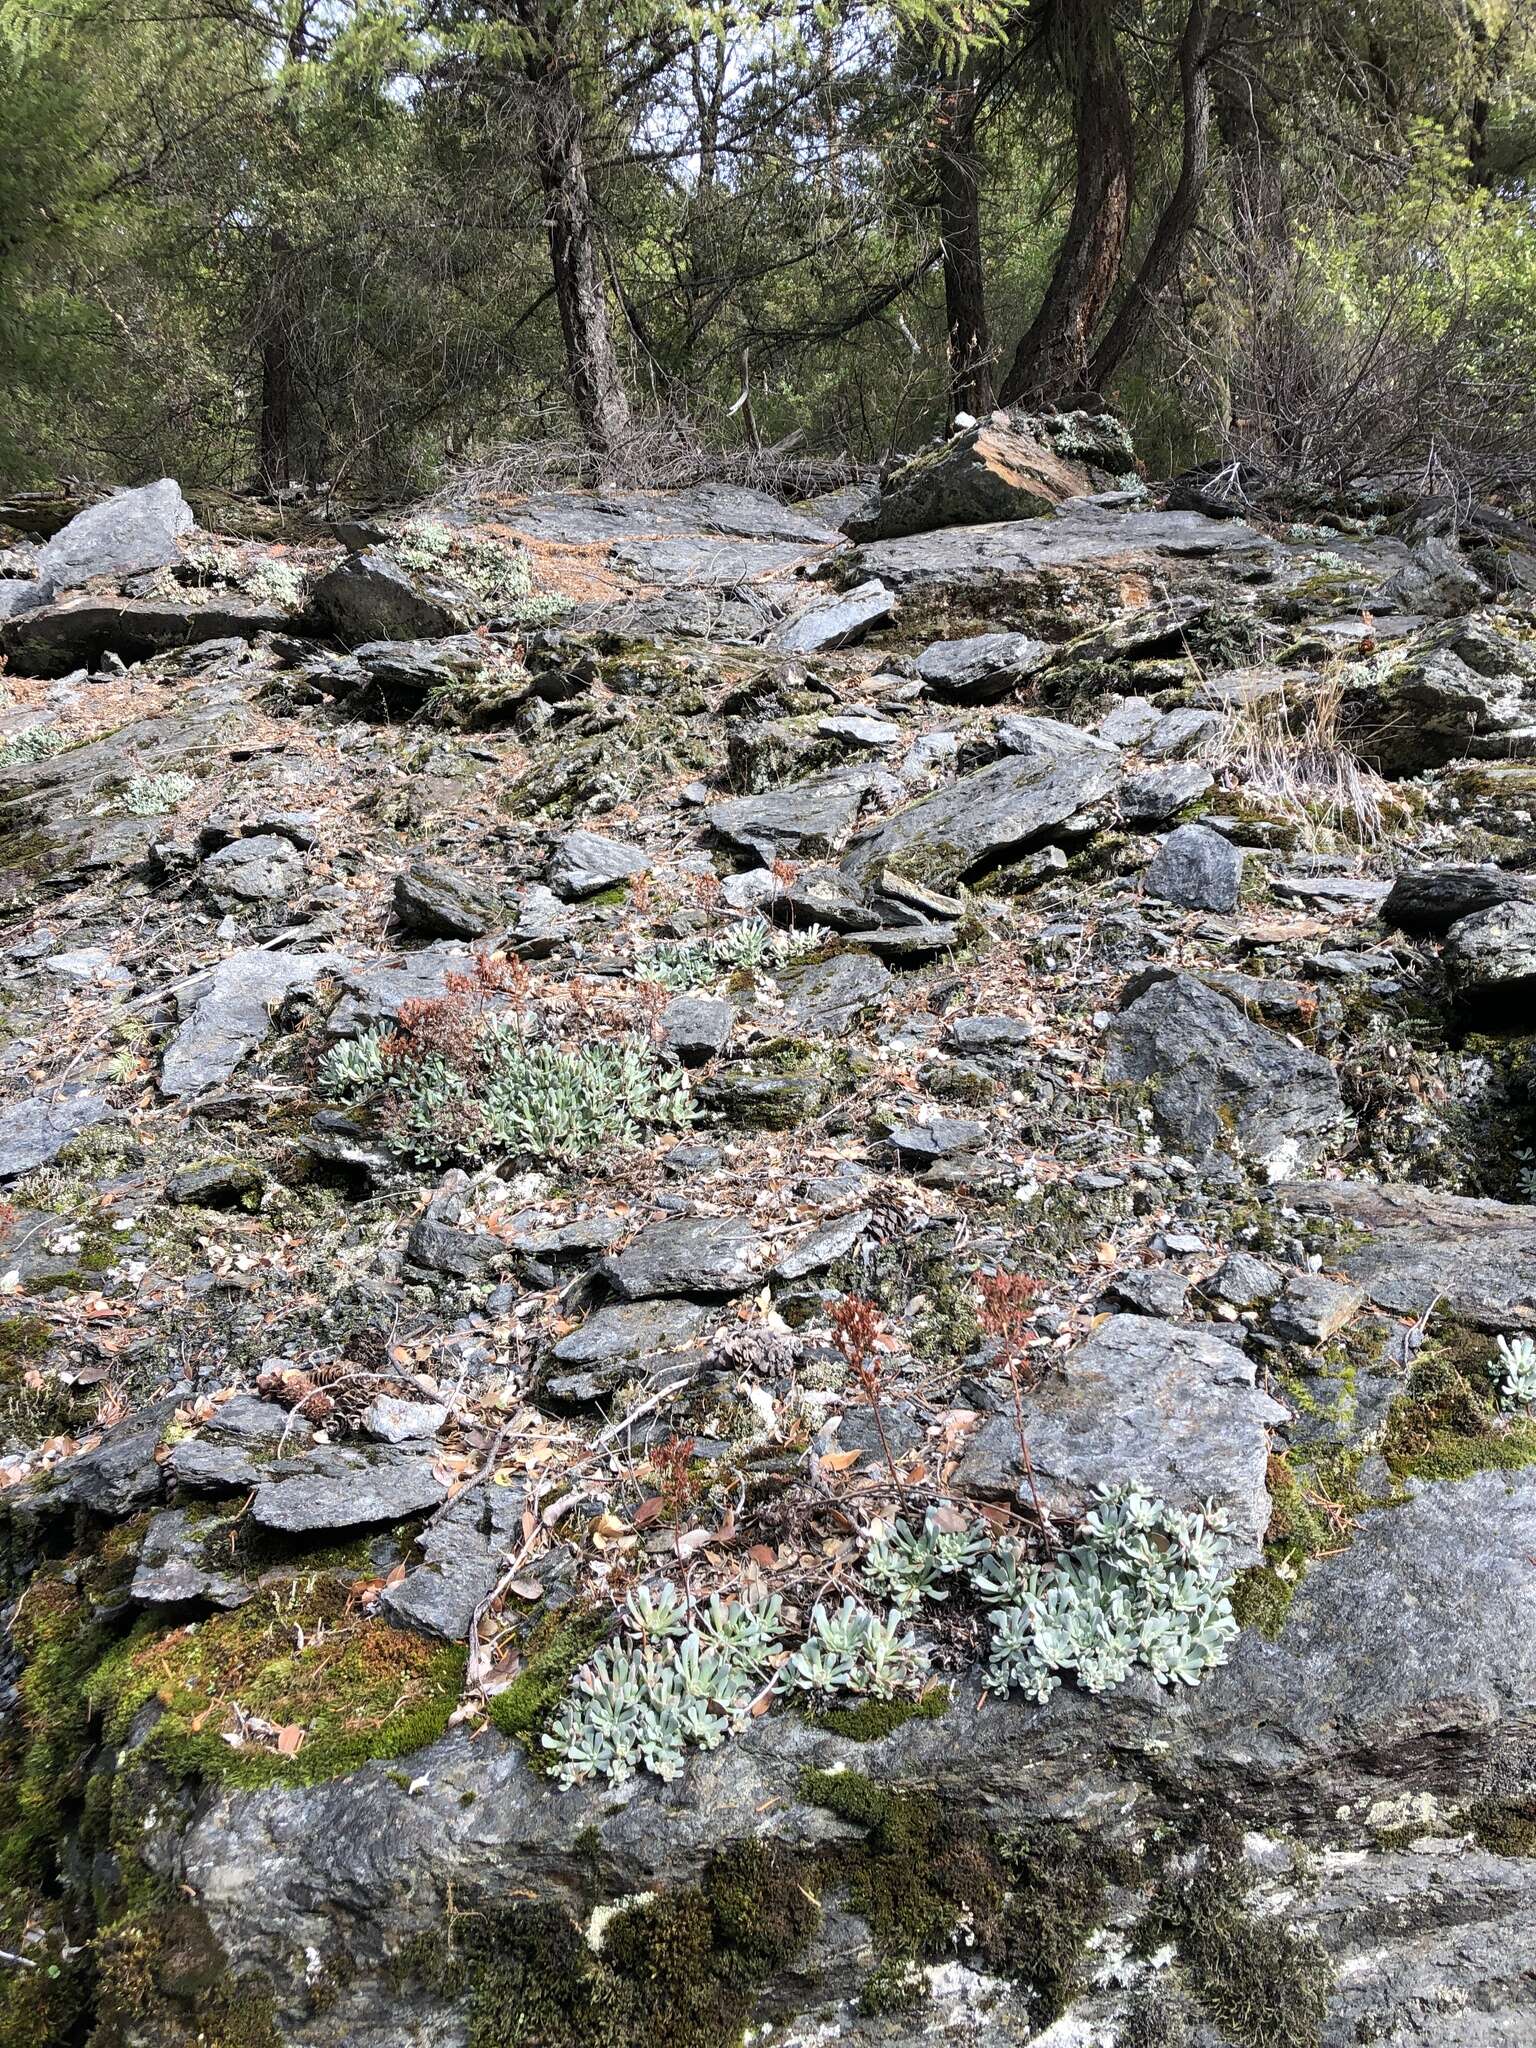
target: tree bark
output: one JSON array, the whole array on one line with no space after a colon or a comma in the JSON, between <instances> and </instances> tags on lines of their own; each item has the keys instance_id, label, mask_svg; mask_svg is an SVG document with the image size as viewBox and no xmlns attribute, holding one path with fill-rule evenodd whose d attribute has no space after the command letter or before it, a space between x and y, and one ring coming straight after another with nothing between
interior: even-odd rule
<instances>
[{"instance_id":1,"label":"tree bark","mask_svg":"<svg viewBox=\"0 0 1536 2048\"><path fill-rule=\"evenodd\" d=\"M1073 208L1049 286L1035 321L1021 340L1001 391L1003 404L1050 402L1087 388L1092 337L1117 284L1128 235L1133 179L1132 111L1126 77L1114 30L1111 0L1058 0L1058 39L1063 70L1071 96L1076 156L1076 177Z\"/></svg>"},{"instance_id":2,"label":"tree bark","mask_svg":"<svg viewBox=\"0 0 1536 2048\"><path fill-rule=\"evenodd\" d=\"M632 419L613 341L603 269L585 163L585 125L567 57L557 48L557 19L537 0L516 0L516 16L529 37L523 72L531 89L534 149L544 200L553 279L574 403L584 440L593 451L604 452L622 445L629 437Z\"/></svg>"},{"instance_id":3,"label":"tree bark","mask_svg":"<svg viewBox=\"0 0 1536 2048\"><path fill-rule=\"evenodd\" d=\"M1187 238L1198 216L1204 194L1210 161L1211 88L1208 65L1212 18L1211 0L1192 0L1178 52L1183 127L1180 172L1138 272L1109 329L1093 355L1089 381L1102 390L1145 333L1159 296L1176 276Z\"/></svg>"},{"instance_id":4,"label":"tree bark","mask_svg":"<svg viewBox=\"0 0 1536 2048\"><path fill-rule=\"evenodd\" d=\"M990 412L996 403L992 351L986 308L980 227L979 180L974 146L978 91L975 73L968 64L938 86L936 98L937 198L946 310L950 414L967 411L979 418Z\"/></svg>"},{"instance_id":5,"label":"tree bark","mask_svg":"<svg viewBox=\"0 0 1536 2048\"><path fill-rule=\"evenodd\" d=\"M260 402L258 424L258 484L269 493L281 490L292 482L292 446L294 371L285 260L291 245L283 230L273 229L268 239L270 261L259 313L260 352Z\"/></svg>"}]
</instances>

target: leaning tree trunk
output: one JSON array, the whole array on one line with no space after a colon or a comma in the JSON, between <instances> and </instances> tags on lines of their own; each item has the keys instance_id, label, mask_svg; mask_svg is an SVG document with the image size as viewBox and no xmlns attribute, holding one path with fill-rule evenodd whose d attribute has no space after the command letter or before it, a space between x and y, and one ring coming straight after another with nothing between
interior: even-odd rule
<instances>
[{"instance_id":1,"label":"leaning tree trunk","mask_svg":"<svg viewBox=\"0 0 1536 2048\"><path fill-rule=\"evenodd\" d=\"M967 411L980 418L992 410L995 402L992 351L985 302L979 203L979 178L974 146L978 91L974 72L967 66L939 84L936 110L937 200L947 325L950 413Z\"/></svg>"},{"instance_id":2,"label":"leaning tree trunk","mask_svg":"<svg viewBox=\"0 0 1536 2048\"><path fill-rule=\"evenodd\" d=\"M1129 92L1114 29L1111 0L1058 0L1058 35L1064 73L1071 93L1076 153L1076 179L1073 209L1049 286L1034 322L1019 344L1001 392L1003 404L1048 402L1087 388L1092 337L1117 284L1128 235L1133 179L1132 113Z\"/></svg>"},{"instance_id":3,"label":"leaning tree trunk","mask_svg":"<svg viewBox=\"0 0 1536 2048\"><path fill-rule=\"evenodd\" d=\"M630 434L630 410L613 342L603 270L585 165L584 120L567 58L558 51L551 21L538 0L518 0L518 18L530 37L523 68L532 93L534 149L544 198L554 286L573 398L583 437L590 448L603 453L623 444Z\"/></svg>"},{"instance_id":4,"label":"leaning tree trunk","mask_svg":"<svg viewBox=\"0 0 1536 2048\"><path fill-rule=\"evenodd\" d=\"M1183 127L1180 172L1140 268L1109 329L1093 355L1089 380L1101 390L1141 339L1154 313L1157 299L1176 276L1188 236L1198 216L1204 195L1210 160L1211 87L1208 66L1212 16L1211 0L1192 0L1178 52Z\"/></svg>"}]
</instances>

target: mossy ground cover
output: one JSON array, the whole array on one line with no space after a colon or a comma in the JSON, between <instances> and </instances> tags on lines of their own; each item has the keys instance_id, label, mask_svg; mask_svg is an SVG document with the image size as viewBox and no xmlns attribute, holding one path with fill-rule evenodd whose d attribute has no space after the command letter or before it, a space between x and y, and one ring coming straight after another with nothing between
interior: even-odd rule
<instances>
[{"instance_id":1,"label":"mossy ground cover","mask_svg":"<svg viewBox=\"0 0 1536 2048\"><path fill-rule=\"evenodd\" d=\"M558 1904L522 1904L454 1915L439 1929L418 1938L400 1959L401 1978L416 1978L449 1998L469 1992L469 2048L735 2048L759 1990L795 1962L820 1923L818 1904L787 1853L772 1845L747 1842L724 1851L710 1862L699 1885L675 1888L613 1915L595 1948L573 1918Z\"/></svg>"},{"instance_id":2,"label":"mossy ground cover","mask_svg":"<svg viewBox=\"0 0 1536 2048\"><path fill-rule=\"evenodd\" d=\"M1413 1364L1404 1395L1391 1405L1382 1450L1394 1475L1402 1479L1459 1480L1487 1470L1517 1470L1536 1463L1536 1415L1503 1416L1498 1409L1488 1363L1496 1350L1493 1337L1446 1319L1433 1325Z\"/></svg>"},{"instance_id":3,"label":"mossy ground cover","mask_svg":"<svg viewBox=\"0 0 1536 2048\"><path fill-rule=\"evenodd\" d=\"M140 1624L95 1667L84 1686L88 1704L103 1720L110 1740L122 1733L142 1705L155 1699L162 1713L147 1743L167 1767L182 1775L249 1786L318 1783L374 1758L399 1756L427 1745L443 1733L461 1692L464 1654L359 1614L345 1576L313 1570L262 1588L248 1605L171 1630L153 1619ZM297 1753L286 1757L253 1743L234 1748L223 1738L238 1728L237 1706L246 1716L305 1731Z\"/></svg>"},{"instance_id":4,"label":"mossy ground cover","mask_svg":"<svg viewBox=\"0 0 1536 2048\"><path fill-rule=\"evenodd\" d=\"M1110 1885L1133 1877L1132 1859L1123 1851L1061 1829L1042 1828L993 1834L927 1793L893 1791L856 1772L809 1772L801 1780L802 1796L864 1832L862 1840L831 1845L816 1860L821 1882L841 1889L850 1908L869 1924L876 1961L860 1995L865 2011L880 2012L912 2005L928 1995L923 1967L951 1956L962 1929L968 1958L1019 1985L1038 2024L1047 2026L1075 1997L1090 1936L1103 1924Z\"/></svg>"}]
</instances>

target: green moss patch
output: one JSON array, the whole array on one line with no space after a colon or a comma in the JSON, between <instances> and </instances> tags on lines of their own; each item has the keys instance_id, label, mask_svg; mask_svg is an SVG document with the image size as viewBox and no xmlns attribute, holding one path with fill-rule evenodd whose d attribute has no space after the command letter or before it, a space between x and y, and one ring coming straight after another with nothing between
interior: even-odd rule
<instances>
[{"instance_id":1,"label":"green moss patch","mask_svg":"<svg viewBox=\"0 0 1536 2048\"><path fill-rule=\"evenodd\" d=\"M544 1615L523 1641L521 1669L506 1690L491 1697L488 1708L491 1721L500 1732L523 1742L535 1767L547 1770L547 1755L539 1739L565 1699L575 1674L612 1631L612 1616L602 1609L585 1608Z\"/></svg>"},{"instance_id":2,"label":"green moss patch","mask_svg":"<svg viewBox=\"0 0 1536 2048\"><path fill-rule=\"evenodd\" d=\"M712 1859L699 1886L675 1889L613 1915L595 1951L578 1925L556 1904L528 1904L457 1915L414 1942L400 1961L403 1975L419 1979L444 1996L459 1996L469 1986L469 2048L735 2048L759 1990L792 1964L817 1929L820 1909L784 1852L771 1844L744 1843Z\"/></svg>"},{"instance_id":3,"label":"green moss patch","mask_svg":"<svg viewBox=\"0 0 1536 2048\"><path fill-rule=\"evenodd\" d=\"M1536 1416L1505 1417L1498 1410L1487 1362L1494 1352L1494 1340L1484 1333L1450 1322L1441 1322L1417 1354L1404 1395L1393 1402L1387 1418L1383 1452L1395 1477L1456 1481L1486 1470L1513 1470L1536 1464Z\"/></svg>"},{"instance_id":4,"label":"green moss patch","mask_svg":"<svg viewBox=\"0 0 1536 2048\"><path fill-rule=\"evenodd\" d=\"M952 1704L948 1686L935 1685L916 1698L884 1700L865 1698L851 1704L806 1711L804 1717L814 1728L857 1742L879 1741L913 1720L932 1721L941 1718Z\"/></svg>"},{"instance_id":5,"label":"green moss patch","mask_svg":"<svg viewBox=\"0 0 1536 2048\"><path fill-rule=\"evenodd\" d=\"M239 1610L173 1629L147 1620L107 1654L91 1673L83 1689L90 1708L104 1718L109 1738L118 1739L141 1707L155 1699L163 1712L143 1748L176 1775L248 1786L319 1783L368 1761L411 1753L441 1737L461 1693L465 1654L355 1613L347 1579L311 1571L261 1591ZM247 1715L304 1730L303 1744L291 1758L253 1744L235 1748L222 1738L238 1728L237 1706Z\"/></svg>"},{"instance_id":6,"label":"green moss patch","mask_svg":"<svg viewBox=\"0 0 1536 2048\"><path fill-rule=\"evenodd\" d=\"M1235 1840L1210 1845L1174 1874L1165 1875L1137 1932L1134 1946L1145 1956L1170 1942L1177 1950L1181 1974L1207 2013L1238 2048L1318 2048L1333 1981L1332 1964L1318 1941L1293 1931L1280 1917L1254 1915L1247 1904L1253 1877Z\"/></svg>"},{"instance_id":7,"label":"green moss patch","mask_svg":"<svg viewBox=\"0 0 1536 2048\"><path fill-rule=\"evenodd\" d=\"M1231 1601L1239 1623L1275 1640L1282 1632L1295 1594L1312 1561L1344 1549L1352 1539L1358 1517L1367 1510L1388 1504L1361 1484L1365 1453L1359 1450L1320 1450L1270 1457L1267 1480L1272 1504L1263 1563L1238 1575Z\"/></svg>"},{"instance_id":8,"label":"green moss patch","mask_svg":"<svg viewBox=\"0 0 1536 2048\"><path fill-rule=\"evenodd\" d=\"M1132 1876L1128 1856L1065 1829L1045 1827L991 1836L929 1795L892 1791L855 1772L811 1772L801 1778L801 1796L864 1831L862 1842L832 1845L820 1853L821 1876L844 1891L849 1908L868 1923L877 1962L860 1998L866 2012L891 2011L927 1994L921 1967L949 1956L963 1927L968 1949L991 1970L1014 1981L1028 1998L1032 2018L1042 2026L1059 2016L1077 1994L1088 1941L1105 1919L1109 1885Z\"/></svg>"}]
</instances>

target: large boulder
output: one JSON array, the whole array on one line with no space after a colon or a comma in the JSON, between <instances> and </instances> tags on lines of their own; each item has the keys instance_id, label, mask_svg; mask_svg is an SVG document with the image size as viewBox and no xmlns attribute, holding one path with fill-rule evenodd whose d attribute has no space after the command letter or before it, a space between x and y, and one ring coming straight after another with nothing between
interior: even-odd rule
<instances>
[{"instance_id":1,"label":"large boulder","mask_svg":"<svg viewBox=\"0 0 1536 2048\"><path fill-rule=\"evenodd\" d=\"M1231 1002L1188 974L1160 971L1131 985L1141 990L1107 1029L1107 1079L1144 1087L1160 1135L1199 1163L1228 1150L1259 1168L1271 1181L1319 1158L1344 1115L1338 1078L1329 1063L1253 1020Z\"/></svg>"},{"instance_id":2,"label":"large boulder","mask_svg":"<svg viewBox=\"0 0 1536 2048\"><path fill-rule=\"evenodd\" d=\"M1230 913L1237 905L1244 860L1243 852L1224 836L1198 823L1183 824L1168 835L1147 870L1145 884L1148 894L1177 907Z\"/></svg>"},{"instance_id":3,"label":"large boulder","mask_svg":"<svg viewBox=\"0 0 1536 2048\"><path fill-rule=\"evenodd\" d=\"M1092 486L1086 470L1058 455L1042 437L996 416L903 463L885 481L873 519L852 521L847 529L855 539L884 540L950 527L1031 517L1047 513L1068 498L1085 494Z\"/></svg>"},{"instance_id":4,"label":"large boulder","mask_svg":"<svg viewBox=\"0 0 1536 2048\"><path fill-rule=\"evenodd\" d=\"M1238 1556L1246 1564L1257 1560L1271 1511L1267 1489L1268 1429L1288 1420L1288 1411L1257 1388L1255 1362L1223 1338L1140 1315L1111 1316L1023 1404L1023 1417L1036 1488L1046 1512L1063 1521L1085 1512L1107 1473L1171 1504L1194 1509L1211 1500L1227 1511ZM1031 1499L1012 1408L984 1419L967 1446L952 1482L958 1494Z\"/></svg>"},{"instance_id":5,"label":"large boulder","mask_svg":"<svg viewBox=\"0 0 1536 2048\"><path fill-rule=\"evenodd\" d=\"M139 488L118 492L77 515L40 548L37 558L38 577L57 591L74 590L96 576L120 579L173 564L180 559L180 537L194 526L194 516L174 479L166 478Z\"/></svg>"},{"instance_id":6,"label":"large boulder","mask_svg":"<svg viewBox=\"0 0 1536 2048\"><path fill-rule=\"evenodd\" d=\"M477 608L471 594L442 578L409 572L386 550L375 548L349 555L315 585L311 597L311 611L321 627L352 647L378 640L401 641L438 639L463 632L474 620Z\"/></svg>"},{"instance_id":7,"label":"large boulder","mask_svg":"<svg viewBox=\"0 0 1536 2048\"><path fill-rule=\"evenodd\" d=\"M1105 796L1114 787L1120 761L1119 751L1069 725L1045 718L1015 720L1015 752L898 811L852 843L842 864L844 875L865 886L877 884L887 866L907 880L943 890L984 873L1012 855L1036 845L1074 814Z\"/></svg>"},{"instance_id":8,"label":"large boulder","mask_svg":"<svg viewBox=\"0 0 1536 2048\"><path fill-rule=\"evenodd\" d=\"M1525 1006L1536 987L1536 901L1526 899L1496 903L1456 922L1445 941L1444 960L1454 986L1464 1000L1485 1005L1517 1001Z\"/></svg>"},{"instance_id":9,"label":"large boulder","mask_svg":"<svg viewBox=\"0 0 1536 2048\"><path fill-rule=\"evenodd\" d=\"M1415 776L1465 756L1490 757L1536 753L1536 658L1524 644L1475 621L1459 621L1428 636L1406 653L1379 655L1354 669L1346 682L1341 728L1350 751L1389 777Z\"/></svg>"}]
</instances>

